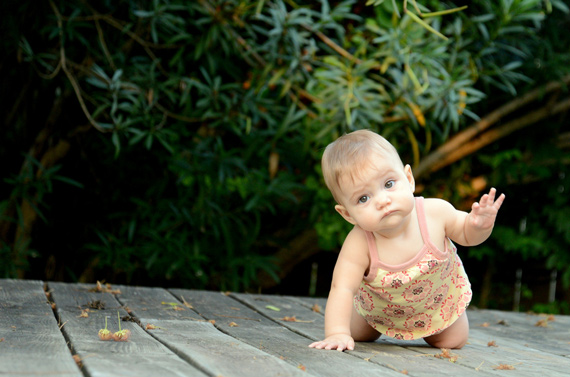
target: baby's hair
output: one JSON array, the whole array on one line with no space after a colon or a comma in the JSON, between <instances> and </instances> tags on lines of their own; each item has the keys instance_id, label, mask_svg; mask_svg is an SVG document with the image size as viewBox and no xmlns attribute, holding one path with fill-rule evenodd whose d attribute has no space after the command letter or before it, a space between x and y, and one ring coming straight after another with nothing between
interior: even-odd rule
<instances>
[{"instance_id":1,"label":"baby's hair","mask_svg":"<svg viewBox=\"0 0 570 377\"><path fill-rule=\"evenodd\" d=\"M337 203L340 203L338 196L340 189L340 179L347 173L351 179L357 178L366 168L370 167L372 156L375 155L380 158L389 158L394 160L394 163L400 165L403 169L403 164L395 147L383 137L373 131L367 130L358 130L347 134L343 135L326 147L322 159L322 170L324 179L327 186L331 192Z\"/></svg>"}]
</instances>

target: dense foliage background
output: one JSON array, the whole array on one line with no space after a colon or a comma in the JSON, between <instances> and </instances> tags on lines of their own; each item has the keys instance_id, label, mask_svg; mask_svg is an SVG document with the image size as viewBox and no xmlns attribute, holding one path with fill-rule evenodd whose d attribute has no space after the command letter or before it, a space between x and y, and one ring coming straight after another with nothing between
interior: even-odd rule
<instances>
[{"instance_id":1,"label":"dense foliage background","mask_svg":"<svg viewBox=\"0 0 570 377\"><path fill-rule=\"evenodd\" d=\"M333 210L333 202L320 176L319 163L323 148L342 133L368 127L390 139L415 170L419 195L444 197L465 211L491 184L508 195L493 235L485 244L462 252L476 294L474 305L569 312L570 261L569 176L569 128L570 36L569 3L558 0L411 1L405 10L401 1L207 0L8 1L3 2L5 13L0 69L4 84L0 96L3 118L0 148L2 183L0 190L0 276L90 282L101 280L134 284L326 295L338 249L349 227Z\"/></svg>"}]
</instances>

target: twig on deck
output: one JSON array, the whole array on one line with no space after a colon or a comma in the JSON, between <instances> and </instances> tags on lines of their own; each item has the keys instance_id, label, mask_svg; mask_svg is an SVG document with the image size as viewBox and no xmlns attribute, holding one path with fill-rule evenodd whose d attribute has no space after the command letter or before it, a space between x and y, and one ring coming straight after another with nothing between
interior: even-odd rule
<instances>
[{"instance_id":1,"label":"twig on deck","mask_svg":"<svg viewBox=\"0 0 570 377\"><path fill-rule=\"evenodd\" d=\"M262 321L259 319L258 319L243 317L231 316L225 315L215 314L216 316L228 318L239 319L250 320L260 322Z\"/></svg>"}]
</instances>

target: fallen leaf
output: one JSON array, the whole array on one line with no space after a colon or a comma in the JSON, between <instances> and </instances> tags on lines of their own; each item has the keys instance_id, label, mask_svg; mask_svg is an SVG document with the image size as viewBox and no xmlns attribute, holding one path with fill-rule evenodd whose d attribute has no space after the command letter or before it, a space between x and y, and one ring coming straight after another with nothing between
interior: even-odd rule
<instances>
[{"instance_id":1,"label":"fallen leaf","mask_svg":"<svg viewBox=\"0 0 570 377\"><path fill-rule=\"evenodd\" d=\"M312 307L311 310L317 313L321 313L321 309L320 305L319 305L315 303Z\"/></svg>"},{"instance_id":2,"label":"fallen leaf","mask_svg":"<svg viewBox=\"0 0 570 377\"><path fill-rule=\"evenodd\" d=\"M479 326L484 327L485 327L485 328L490 326L491 325L487 322L485 322Z\"/></svg>"},{"instance_id":3,"label":"fallen leaf","mask_svg":"<svg viewBox=\"0 0 570 377\"><path fill-rule=\"evenodd\" d=\"M121 291L118 289L113 290L111 284L107 283L104 286L103 283L99 281L97 281L95 287L88 290L91 292L111 293L112 294L121 294Z\"/></svg>"},{"instance_id":4,"label":"fallen leaf","mask_svg":"<svg viewBox=\"0 0 570 377\"><path fill-rule=\"evenodd\" d=\"M137 318L130 315L126 315L126 316L121 317L122 322L123 321L136 323L142 326L140 322Z\"/></svg>"},{"instance_id":5,"label":"fallen leaf","mask_svg":"<svg viewBox=\"0 0 570 377\"><path fill-rule=\"evenodd\" d=\"M534 325L537 327L548 327L548 320L546 319L541 319Z\"/></svg>"},{"instance_id":6,"label":"fallen leaf","mask_svg":"<svg viewBox=\"0 0 570 377\"><path fill-rule=\"evenodd\" d=\"M73 358L76 363L80 369L81 368L84 366L82 364L82 360L79 355L73 355Z\"/></svg>"},{"instance_id":7,"label":"fallen leaf","mask_svg":"<svg viewBox=\"0 0 570 377\"><path fill-rule=\"evenodd\" d=\"M304 365L300 364L298 365L298 369L303 370L301 371L306 371L306 367Z\"/></svg>"},{"instance_id":8,"label":"fallen leaf","mask_svg":"<svg viewBox=\"0 0 570 377\"><path fill-rule=\"evenodd\" d=\"M458 358L458 356L456 355L452 355L450 351L450 349L443 348L441 349L442 353L440 354L434 354L434 357L442 359L447 358L445 359L449 359L450 362L456 362Z\"/></svg>"},{"instance_id":9,"label":"fallen leaf","mask_svg":"<svg viewBox=\"0 0 570 377\"><path fill-rule=\"evenodd\" d=\"M515 370L515 367L512 365L504 364L500 364L500 365L493 367L493 369L500 370Z\"/></svg>"},{"instance_id":10,"label":"fallen leaf","mask_svg":"<svg viewBox=\"0 0 570 377\"><path fill-rule=\"evenodd\" d=\"M166 305L170 306L172 310L179 311L184 311L185 309L183 307L179 306L181 304L178 302L166 302L162 301L161 303L162 305Z\"/></svg>"},{"instance_id":11,"label":"fallen leaf","mask_svg":"<svg viewBox=\"0 0 570 377\"><path fill-rule=\"evenodd\" d=\"M193 306L187 302L183 296L181 296L183 303L184 306L188 308L193 309Z\"/></svg>"},{"instance_id":12,"label":"fallen leaf","mask_svg":"<svg viewBox=\"0 0 570 377\"><path fill-rule=\"evenodd\" d=\"M281 309L277 307L270 305L268 305L264 308L268 308L267 309L279 312Z\"/></svg>"},{"instance_id":13,"label":"fallen leaf","mask_svg":"<svg viewBox=\"0 0 570 377\"><path fill-rule=\"evenodd\" d=\"M217 322L214 320L209 320L208 322L212 324L215 324Z\"/></svg>"},{"instance_id":14,"label":"fallen leaf","mask_svg":"<svg viewBox=\"0 0 570 377\"><path fill-rule=\"evenodd\" d=\"M403 370L399 373L405 374L403 375L408 375L408 371L407 370Z\"/></svg>"},{"instance_id":15,"label":"fallen leaf","mask_svg":"<svg viewBox=\"0 0 570 377\"><path fill-rule=\"evenodd\" d=\"M239 327L239 326L238 324L234 322L230 322L229 325L231 327Z\"/></svg>"},{"instance_id":16,"label":"fallen leaf","mask_svg":"<svg viewBox=\"0 0 570 377\"><path fill-rule=\"evenodd\" d=\"M497 346L496 341L492 340L494 341L489 341L487 345L489 347L498 347L498 344Z\"/></svg>"},{"instance_id":17,"label":"fallen leaf","mask_svg":"<svg viewBox=\"0 0 570 377\"><path fill-rule=\"evenodd\" d=\"M146 330L153 330L158 328L158 327L152 324L147 324L145 327Z\"/></svg>"},{"instance_id":18,"label":"fallen leaf","mask_svg":"<svg viewBox=\"0 0 570 377\"><path fill-rule=\"evenodd\" d=\"M87 318L89 317L88 310L88 309L86 310L82 310L81 314L77 317L82 318Z\"/></svg>"},{"instance_id":19,"label":"fallen leaf","mask_svg":"<svg viewBox=\"0 0 570 377\"><path fill-rule=\"evenodd\" d=\"M94 300L90 302L89 301L87 305L89 308L101 310L104 309L106 305L104 301L98 300Z\"/></svg>"}]
</instances>

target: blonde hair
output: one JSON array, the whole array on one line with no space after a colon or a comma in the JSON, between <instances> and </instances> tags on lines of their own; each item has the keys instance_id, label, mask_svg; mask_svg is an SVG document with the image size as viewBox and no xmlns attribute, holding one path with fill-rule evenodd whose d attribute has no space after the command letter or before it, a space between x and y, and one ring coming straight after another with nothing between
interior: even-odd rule
<instances>
[{"instance_id":1,"label":"blonde hair","mask_svg":"<svg viewBox=\"0 0 570 377\"><path fill-rule=\"evenodd\" d=\"M342 136L327 146L322 157L322 170L324 179L327 186L331 192L337 203L340 203L338 196L340 189L340 180L346 173L352 179L358 178L361 173L371 165L372 155L378 155L385 158L391 159L403 168L404 166L395 147L383 137L369 130L358 130Z\"/></svg>"}]
</instances>

